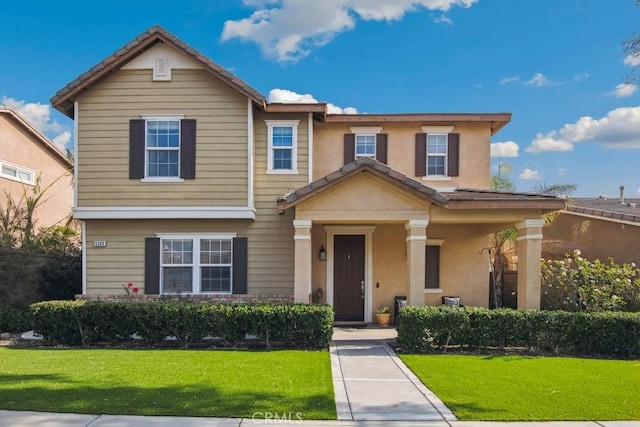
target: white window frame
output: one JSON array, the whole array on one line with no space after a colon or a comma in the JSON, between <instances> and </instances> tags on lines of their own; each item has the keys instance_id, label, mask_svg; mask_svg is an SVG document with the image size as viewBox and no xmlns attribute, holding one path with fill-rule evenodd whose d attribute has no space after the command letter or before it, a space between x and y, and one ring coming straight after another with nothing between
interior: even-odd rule
<instances>
[{"instance_id":1,"label":"white window frame","mask_svg":"<svg viewBox=\"0 0 640 427\"><path fill-rule=\"evenodd\" d=\"M426 169L428 177L448 177L447 173L448 155L448 134L444 133L428 133L426 136ZM429 137L432 136L444 136L445 140L444 145L445 149L445 153L437 153L429 154ZM429 157L444 157L444 174L429 174Z\"/></svg>"},{"instance_id":2,"label":"white window frame","mask_svg":"<svg viewBox=\"0 0 640 427\"><path fill-rule=\"evenodd\" d=\"M142 182L185 182L180 176L181 172L180 170L182 151L182 136L181 123L184 118L184 115L144 115L140 117L145 121L145 157L144 172L145 178L141 179ZM148 128L148 121L179 121L179 144L177 148L170 148L166 147L150 149L147 144ZM149 156L149 151L167 151L165 150L174 151L178 151L178 172L177 176L169 176L165 177L157 176L148 176Z\"/></svg>"},{"instance_id":3,"label":"white window frame","mask_svg":"<svg viewBox=\"0 0 640 427\"><path fill-rule=\"evenodd\" d=\"M233 264L234 260L233 245L233 240L237 234L233 233L197 234L180 234L164 233L155 235L159 238L161 247L159 264L160 272L160 294L169 294L174 292L165 292L163 288L164 278L164 267L192 267L192 292L184 292L184 294L214 294L227 295L233 293ZM214 266L218 265L230 267L230 290L227 292L201 292L201 267ZM200 262L200 242L207 239L226 240L231 240L231 264L204 264ZM193 250L193 259L191 264L164 264L162 258L162 248L164 240L192 240Z\"/></svg>"},{"instance_id":4,"label":"white window frame","mask_svg":"<svg viewBox=\"0 0 640 427\"><path fill-rule=\"evenodd\" d=\"M368 157L368 158L377 159L377 135L370 133L356 133L355 136L355 140L354 151L356 159ZM358 137L373 137L373 155L358 154Z\"/></svg>"},{"instance_id":5,"label":"white window frame","mask_svg":"<svg viewBox=\"0 0 640 427\"><path fill-rule=\"evenodd\" d=\"M0 160L0 177L32 186L35 186L36 181L37 171L17 165L8 161ZM16 173L15 176L8 174L3 173L3 168L14 169ZM20 173L26 174L30 174L30 179L27 180L20 177Z\"/></svg>"},{"instance_id":6,"label":"white window frame","mask_svg":"<svg viewBox=\"0 0 640 427\"><path fill-rule=\"evenodd\" d=\"M267 127L267 142L268 146L267 157L267 167L266 174L298 174L297 165L298 126L300 121L298 120L265 120ZM273 146L273 131L274 127L292 127L292 160L291 169L273 169L274 155L274 150L283 148Z\"/></svg>"}]
</instances>

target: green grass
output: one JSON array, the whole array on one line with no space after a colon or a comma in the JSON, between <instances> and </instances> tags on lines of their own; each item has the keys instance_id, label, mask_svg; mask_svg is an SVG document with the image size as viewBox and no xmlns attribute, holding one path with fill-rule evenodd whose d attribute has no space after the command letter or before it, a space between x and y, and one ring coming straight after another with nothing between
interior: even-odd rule
<instances>
[{"instance_id":1,"label":"green grass","mask_svg":"<svg viewBox=\"0 0 640 427\"><path fill-rule=\"evenodd\" d=\"M160 350L102 350L22 349L0 348L0 409L128 415L161 415L227 417L250 417L256 412L291 414L295 420L298 412L303 419L336 419L329 353L324 351L224 351Z\"/></svg>"},{"instance_id":2,"label":"green grass","mask_svg":"<svg viewBox=\"0 0 640 427\"><path fill-rule=\"evenodd\" d=\"M554 420L640 420L640 361L606 360L554 357L486 356L468 355L400 355L402 359L415 374L462 420L507 420L511 421Z\"/></svg>"}]
</instances>

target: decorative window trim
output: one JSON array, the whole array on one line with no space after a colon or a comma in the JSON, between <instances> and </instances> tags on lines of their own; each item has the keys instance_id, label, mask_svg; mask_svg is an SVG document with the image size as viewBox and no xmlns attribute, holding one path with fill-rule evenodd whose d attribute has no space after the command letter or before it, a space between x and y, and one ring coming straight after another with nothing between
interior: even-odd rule
<instances>
[{"instance_id":1,"label":"decorative window trim","mask_svg":"<svg viewBox=\"0 0 640 427\"><path fill-rule=\"evenodd\" d=\"M220 294L225 295L233 293L233 264L234 260L233 245L233 239L237 237L237 233L213 233L193 234L171 233L155 233L156 237L160 239L160 258L159 262L160 270L159 274L160 280L160 294L173 293L171 292L165 292L163 285L163 274L164 268L168 265L163 263L162 256L162 245L164 240L192 240L192 263L184 265L192 268L192 292L182 292L185 294ZM211 264L203 264L200 257L201 251L200 245L202 239L230 240L231 246L231 262L229 266L230 270L230 290L222 292L201 292L201 266L207 266ZM169 265L173 267L179 265Z\"/></svg>"},{"instance_id":2,"label":"decorative window trim","mask_svg":"<svg viewBox=\"0 0 640 427\"><path fill-rule=\"evenodd\" d=\"M358 134L378 134L382 133L382 131L383 127L377 126L359 126L357 127L353 126L355 127L350 127L350 129L351 133Z\"/></svg>"},{"instance_id":3,"label":"decorative window trim","mask_svg":"<svg viewBox=\"0 0 640 427\"><path fill-rule=\"evenodd\" d=\"M421 129L422 129L422 133L431 134L443 134L454 133L455 126L422 126Z\"/></svg>"},{"instance_id":4,"label":"decorative window trim","mask_svg":"<svg viewBox=\"0 0 640 427\"><path fill-rule=\"evenodd\" d=\"M266 174L298 174L297 165L298 128L300 121L298 120L265 120L267 127L267 163ZM274 169L273 164L274 158L273 154L276 147L273 146L273 127L292 127L292 154L291 169Z\"/></svg>"},{"instance_id":5,"label":"decorative window trim","mask_svg":"<svg viewBox=\"0 0 640 427\"><path fill-rule=\"evenodd\" d=\"M36 181L37 171L0 159L0 177L29 185L34 186ZM16 173L16 176L4 173L3 170L5 168L10 169L14 169ZM27 180L20 177L20 173L28 174L32 177Z\"/></svg>"}]
</instances>

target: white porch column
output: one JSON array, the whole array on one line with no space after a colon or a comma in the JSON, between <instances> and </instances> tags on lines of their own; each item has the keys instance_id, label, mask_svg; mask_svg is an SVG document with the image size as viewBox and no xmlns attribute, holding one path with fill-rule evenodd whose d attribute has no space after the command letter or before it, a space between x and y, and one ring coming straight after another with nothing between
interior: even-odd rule
<instances>
[{"instance_id":1,"label":"white porch column","mask_svg":"<svg viewBox=\"0 0 640 427\"><path fill-rule=\"evenodd\" d=\"M518 231L516 246L518 256L517 289L518 299L517 304L518 308L535 309L540 309L540 297L541 275L540 270L542 234L542 229L545 220L537 218L535 219L527 219L516 224Z\"/></svg>"},{"instance_id":2,"label":"white porch column","mask_svg":"<svg viewBox=\"0 0 640 427\"><path fill-rule=\"evenodd\" d=\"M295 243L294 287L294 303L311 303L312 281L312 256L311 233L312 220L294 220L293 224L295 231L294 239Z\"/></svg>"},{"instance_id":3,"label":"white porch column","mask_svg":"<svg viewBox=\"0 0 640 427\"><path fill-rule=\"evenodd\" d=\"M406 243L407 241L407 273L409 294L408 297L408 304L416 306L425 306L425 300L424 294L425 284L425 263L426 241L427 240L426 229L428 224L428 220L410 220L404 225L407 232Z\"/></svg>"}]
</instances>

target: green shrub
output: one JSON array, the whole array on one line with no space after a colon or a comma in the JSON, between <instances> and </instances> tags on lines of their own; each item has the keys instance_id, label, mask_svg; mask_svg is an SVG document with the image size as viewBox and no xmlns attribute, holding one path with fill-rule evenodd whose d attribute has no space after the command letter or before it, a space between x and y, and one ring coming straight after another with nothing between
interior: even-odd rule
<instances>
[{"instance_id":1,"label":"green shrub","mask_svg":"<svg viewBox=\"0 0 640 427\"><path fill-rule=\"evenodd\" d=\"M79 316L79 309L85 305L85 301L47 301L36 303L31 305L31 311L33 328L34 332L42 336L47 340L55 344L76 345L83 342L83 336L80 332L82 328Z\"/></svg>"},{"instance_id":2,"label":"green shrub","mask_svg":"<svg viewBox=\"0 0 640 427\"><path fill-rule=\"evenodd\" d=\"M31 316L29 308L14 306L6 306L0 305L0 332L23 332L31 329Z\"/></svg>"},{"instance_id":3,"label":"green shrub","mask_svg":"<svg viewBox=\"0 0 640 427\"><path fill-rule=\"evenodd\" d=\"M586 312L515 310L508 309L492 310L480 308L454 308L439 306L435 307L408 307L402 310L397 321L398 344L405 352L427 352L439 349L444 350L451 344L469 348L479 348L513 346L549 351L588 354L631 356L640 354L640 313L618 312Z\"/></svg>"},{"instance_id":4,"label":"green shrub","mask_svg":"<svg viewBox=\"0 0 640 427\"><path fill-rule=\"evenodd\" d=\"M543 309L554 310L581 311L640 311L640 271L635 264L616 264L612 258L606 263L599 260L591 261L582 257L580 250L575 250L572 255L567 255L561 260L541 260L541 304Z\"/></svg>"},{"instance_id":5,"label":"green shrub","mask_svg":"<svg viewBox=\"0 0 640 427\"><path fill-rule=\"evenodd\" d=\"M156 301L139 302L69 301L49 301L31 305L35 331L51 342L72 345L102 342L115 343L130 339L135 333L149 344L157 344L169 336L174 336L184 345L199 341L208 336L219 338L228 345L235 346L249 335L254 335L265 340L268 347L275 340L287 347L326 348L332 338L333 310L327 305L210 304L203 303Z\"/></svg>"}]
</instances>

